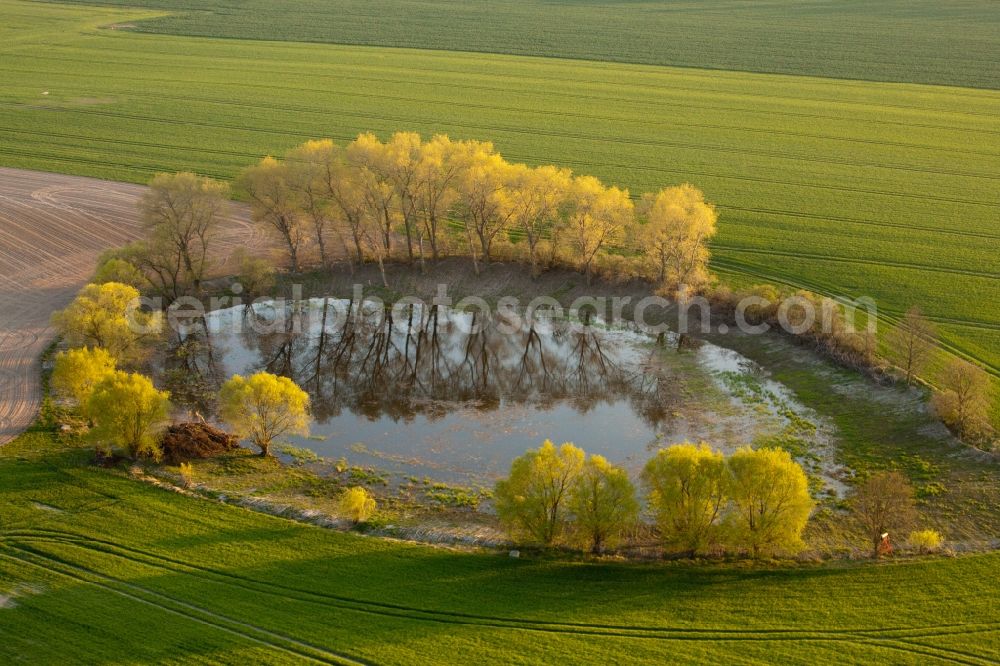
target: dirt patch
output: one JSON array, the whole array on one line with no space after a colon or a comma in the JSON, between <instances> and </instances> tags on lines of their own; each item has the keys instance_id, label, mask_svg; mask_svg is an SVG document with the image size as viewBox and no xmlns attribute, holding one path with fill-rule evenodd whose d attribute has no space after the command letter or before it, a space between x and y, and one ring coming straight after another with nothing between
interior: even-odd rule
<instances>
[{"instance_id":1,"label":"dirt patch","mask_svg":"<svg viewBox=\"0 0 1000 666\"><path fill-rule=\"evenodd\" d=\"M45 503L34 501L36 502L32 502L32 506L37 509L48 512L57 513L65 513L62 509Z\"/></svg>"},{"instance_id":2,"label":"dirt patch","mask_svg":"<svg viewBox=\"0 0 1000 666\"><path fill-rule=\"evenodd\" d=\"M18 606L16 599L24 596L41 594L43 590L39 585L19 584L8 590L0 591L0 609L12 609Z\"/></svg>"}]
</instances>

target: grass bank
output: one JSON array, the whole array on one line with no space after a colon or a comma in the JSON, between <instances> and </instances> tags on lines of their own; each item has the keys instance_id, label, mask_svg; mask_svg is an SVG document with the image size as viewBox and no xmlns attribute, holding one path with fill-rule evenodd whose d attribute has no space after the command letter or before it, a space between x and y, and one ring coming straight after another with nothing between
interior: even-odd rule
<instances>
[{"instance_id":1,"label":"grass bank","mask_svg":"<svg viewBox=\"0 0 1000 666\"><path fill-rule=\"evenodd\" d=\"M42 424L0 450L0 639L9 658L32 662L72 661L85 654L90 661L241 663L322 663L595 662L626 654L633 660L685 663L739 660L764 663L807 661L922 663L933 661L987 664L1000 648L1000 626L995 620L995 576L1000 554L867 565L845 564L773 568L768 565L615 564L522 559L412 545L326 530L162 490L89 465L91 452Z\"/></svg>"}]
</instances>

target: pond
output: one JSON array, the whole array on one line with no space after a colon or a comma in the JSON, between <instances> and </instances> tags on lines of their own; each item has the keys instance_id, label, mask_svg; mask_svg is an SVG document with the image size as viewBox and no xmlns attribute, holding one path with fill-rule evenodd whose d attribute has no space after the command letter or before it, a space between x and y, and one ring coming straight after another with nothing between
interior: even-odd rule
<instances>
[{"instance_id":1,"label":"pond","mask_svg":"<svg viewBox=\"0 0 1000 666\"><path fill-rule=\"evenodd\" d=\"M705 440L724 450L789 434L791 411L806 412L782 387L741 355L707 343L646 334L628 326L609 327L602 322L536 318L530 326L514 311L486 315L422 305L401 305L390 311L337 299L313 299L283 304L268 303L211 312L202 324L186 331L161 359L163 375L177 402L209 417L213 414L212 394L228 376L264 370L292 378L311 395L313 422L309 437L290 436L289 443L330 459L376 468L394 477L410 476L452 483L488 485L507 472L512 459L545 440L568 441L626 467L635 475L658 447L676 442ZM828 459L828 435L819 426L795 431L811 459ZM816 472L829 477L828 468Z\"/></svg>"}]
</instances>

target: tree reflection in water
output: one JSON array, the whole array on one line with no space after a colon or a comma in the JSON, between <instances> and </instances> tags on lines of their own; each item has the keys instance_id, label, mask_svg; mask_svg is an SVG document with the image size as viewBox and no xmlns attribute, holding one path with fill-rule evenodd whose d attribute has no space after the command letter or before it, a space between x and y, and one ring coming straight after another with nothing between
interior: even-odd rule
<instances>
[{"instance_id":1,"label":"tree reflection in water","mask_svg":"<svg viewBox=\"0 0 1000 666\"><path fill-rule=\"evenodd\" d=\"M431 420L443 417L459 403L486 412L519 403L543 410L561 402L582 414L602 404L625 402L655 432L666 428L679 398L682 379L661 362L664 341L625 330L607 330L599 324L540 318L531 326L513 311L489 314L456 311L439 306L407 305L384 311L366 303L361 307L347 300L317 299L276 307L240 308L216 312L178 337L163 360L166 380L177 401L211 414L211 394L230 373L264 370L292 378L310 393L314 418L322 424L346 411L373 419L409 420L419 415Z\"/></svg>"}]
</instances>

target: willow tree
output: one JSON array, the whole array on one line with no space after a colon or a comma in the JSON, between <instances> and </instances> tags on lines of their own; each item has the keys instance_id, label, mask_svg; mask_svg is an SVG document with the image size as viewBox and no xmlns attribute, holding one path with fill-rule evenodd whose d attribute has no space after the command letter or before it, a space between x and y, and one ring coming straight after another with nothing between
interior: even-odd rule
<instances>
[{"instance_id":1,"label":"willow tree","mask_svg":"<svg viewBox=\"0 0 1000 666\"><path fill-rule=\"evenodd\" d=\"M112 282L99 285L87 284L66 309L53 314L52 321L69 344L75 347L85 346L102 348L118 362L134 361L143 355L143 342L158 334L159 313L146 313L139 308L139 292L132 286Z\"/></svg>"},{"instance_id":2,"label":"willow tree","mask_svg":"<svg viewBox=\"0 0 1000 666\"><path fill-rule=\"evenodd\" d=\"M567 169L562 169L549 165L533 168L521 164L511 165L508 180L508 186L504 194L504 205L510 212L510 221L513 228L523 232L529 249L529 256L533 277L538 275L538 243L547 235L551 236L558 222L561 207L566 201L572 179L571 172Z\"/></svg>"},{"instance_id":3,"label":"willow tree","mask_svg":"<svg viewBox=\"0 0 1000 666\"><path fill-rule=\"evenodd\" d=\"M290 379L265 372L259 372L249 377L235 375L222 386L219 396L220 417L240 436L248 439L259 448L261 457L269 455L272 442L277 438L290 433L307 434L309 420L309 395Z\"/></svg>"},{"instance_id":4,"label":"willow tree","mask_svg":"<svg viewBox=\"0 0 1000 666\"><path fill-rule=\"evenodd\" d=\"M721 541L721 527L728 501L726 463L722 453L713 451L705 442L698 445L686 443L660 450L646 465L643 472L643 482L647 491L647 498L666 548L686 553L690 556L703 552Z\"/></svg>"},{"instance_id":5,"label":"willow tree","mask_svg":"<svg viewBox=\"0 0 1000 666\"><path fill-rule=\"evenodd\" d=\"M369 209L358 170L348 163L345 149L336 145L331 141L323 141L322 146L313 149L313 157L321 167L322 195L329 204L328 213L335 221L334 227L344 246L345 254L349 255L353 253L360 264L365 260L362 244L362 227Z\"/></svg>"},{"instance_id":6,"label":"willow tree","mask_svg":"<svg viewBox=\"0 0 1000 666\"><path fill-rule=\"evenodd\" d=\"M201 292L201 286L209 260L209 248L228 206L229 188L227 184L187 172L172 174L158 174L151 181L139 204L141 218L147 234L148 261L165 262L164 268L174 267L178 269L178 281L185 292L188 288L197 294Z\"/></svg>"},{"instance_id":7,"label":"willow tree","mask_svg":"<svg viewBox=\"0 0 1000 666\"><path fill-rule=\"evenodd\" d=\"M539 449L528 451L513 461L508 478L498 481L495 487L495 507L500 520L512 534L549 546L562 535L569 519L568 502L570 492L583 467L585 455L583 451L570 443L564 443L558 449L547 439Z\"/></svg>"},{"instance_id":8,"label":"willow tree","mask_svg":"<svg viewBox=\"0 0 1000 666\"><path fill-rule=\"evenodd\" d=\"M300 254L306 240L308 231L293 188L289 184L290 175L288 165L271 157L265 157L259 163L244 170L237 179L237 188L246 194L250 202L252 217L256 222L266 225L286 245L292 270L297 272L301 269Z\"/></svg>"},{"instance_id":9,"label":"willow tree","mask_svg":"<svg viewBox=\"0 0 1000 666\"><path fill-rule=\"evenodd\" d=\"M436 260L442 255L441 246L449 213L458 197L456 183L465 165L462 158L465 148L461 142L452 142L447 135L436 135L422 145L417 171L418 186L417 191L416 208L422 230L421 236L430 244L432 258Z\"/></svg>"},{"instance_id":10,"label":"willow tree","mask_svg":"<svg viewBox=\"0 0 1000 666\"><path fill-rule=\"evenodd\" d=\"M418 253L423 260L422 245L424 227L419 222L420 195L421 183L419 169L422 153L422 141L419 134L410 132L395 132L382 147L383 156L380 162L385 176L393 188L399 217L407 247L408 260L412 263Z\"/></svg>"},{"instance_id":11,"label":"willow tree","mask_svg":"<svg viewBox=\"0 0 1000 666\"><path fill-rule=\"evenodd\" d=\"M139 374L113 370L95 385L88 399L86 412L95 424L88 436L96 442L123 446L134 459L142 456L159 457L160 451L158 436L169 422L170 405L168 392L157 390L148 378Z\"/></svg>"},{"instance_id":12,"label":"willow tree","mask_svg":"<svg viewBox=\"0 0 1000 666\"><path fill-rule=\"evenodd\" d=\"M318 248L321 263L325 268L331 264L326 245L326 234L333 226L335 208L331 197L328 183L335 155L334 144L330 139L306 142L288 151L285 158L287 184L294 196L292 203L298 210L311 229Z\"/></svg>"},{"instance_id":13,"label":"willow tree","mask_svg":"<svg viewBox=\"0 0 1000 666\"><path fill-rule=\"evenodd\" d=\"M396 189L387 172L385 147L374 134L367 133L360 135L346 147L347 162L353 170L352 179L359 192L369 222L377 226L380 239L386 253L391 253L393 233L398 216Z\"/></svg>"},{"instance_id":14,"label":"willow tree","mask_svg":"<svg viewBox=\"0 0 1000 666\"><path fill-rule=\"evenodd\" d=\"M511 167L494 149L491 143L467 142L465 146L465 164L457 183L459 195L457 208L464 225L473 262L478 274L477 239L483 261L490 262L493 244L499 235L508 228L511 212L504 204L505 190L508 186L508 179Z\"/></svg>"},{"instance_id":15,"label":"willow tree","mask_svg":"<svg viewBox=\"0 0 1000 666\"><path fill-rule=\"evenodd\" d=\"M613 465L600 455L590 455L571 486L568 502L568 507L573 519L574 529L579 539L587 545L593 553L601 553L607 548L615 546L627 529L636 523L639 509L635 496L635 489L624 469Z\"/></svg>"},{"instance_id":16,"label":"willow tree","mask_svg":"<svg viewBox=\"0 0 1000 666\"><path fill-rule=\"evenodd\" d=\"M606 187L596 178L589 176L579 176L573 179L568 198L568 213L565 220L567 240L575 253L580 269L584 271L589 282L592 277L593 262L599 252L621 241L627 228L633 220L634 208L627 191L614 187Z\"/></svg>"},{"instance_id":17,"label":"willow tree","mask_svg":"<svg viewBox=\"0 0 1000 666\"><path fill-rule=\"evenodd\" d=\"M655 268L658 282L667 290L675 292L684 287L696 290L709 280L708 265L710 254L707 243L716 233L717 215L713 206L705 202L703 192L688 183L678 186L665 188L656 194L645 196L643 204L643 210L646 221L642 228L643 245Z\"/></svg>"},{"instance_id":18,"label":"willow tree","mask_svg":"<svg viewBox=\"0 0 1000 666\"><path fill-rule=\"evenodd\" d=\"M807 476L801 466L795 462L786 450L775 448L740 448L727 461L729 473L728 492L733 504L733 520L731 537L735 545L748 549L754 557L779 551L796 552L803 547L801 536L814 505L809 493Z\"/></svg>"},{"instance_id":19,"label":"willow tree","mask_svg":"<svg viewBox=\"0 0 1000 666\"><path fill-rule=\"evenodd\" d=\"M53 391L57 396L73 400L80 408L85 409L95 386L116 369L116 361L106 350L99 347L82 347L61 352L55 357L50 383Z\"/></svg>"}]
</instances>

